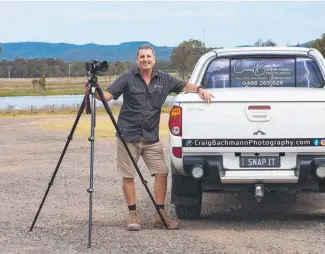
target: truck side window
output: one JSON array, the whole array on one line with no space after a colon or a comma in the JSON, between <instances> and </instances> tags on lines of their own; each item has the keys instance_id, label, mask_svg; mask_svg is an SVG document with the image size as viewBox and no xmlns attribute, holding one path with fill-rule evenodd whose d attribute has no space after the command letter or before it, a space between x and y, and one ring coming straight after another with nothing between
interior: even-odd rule
<instances>
[{"instance_id":1,"label":"truck side window","mask_svg":"<svg viewBox=\"0 0 325 254\"><path fill-rule=\"evenodd\" d=\"M203 86L206 88L221 88L230 87L229 71L230 61L229 59L225 59L219 58L221 59L216 59L211 62L205 75L203 81Z\"/></svg>"},{"instance_id":2,"label":"truck side window","mask_svg":"<svg viewBox=\"0 0 325 254\"><path fill-rule=\"evenodd\" d=\"M297 87L316 88L323 88L324 86L324 80L317 64L315 61L309 58L297 58L296 61L296 85Z\"/></svg>"}]
</instances>

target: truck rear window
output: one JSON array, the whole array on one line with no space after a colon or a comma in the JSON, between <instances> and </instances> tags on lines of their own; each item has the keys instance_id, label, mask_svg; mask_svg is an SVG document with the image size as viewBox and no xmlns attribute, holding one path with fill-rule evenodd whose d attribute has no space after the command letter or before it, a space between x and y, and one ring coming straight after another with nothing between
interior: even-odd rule
<instances>
[{"instance_id":1,"label":"truck rear window","mask_svg":"<svg viewBox=\"0 0 325 254\"><path fill-rule=\"evenodd\" d=\"M234 59L222 58L216 59L211 62L206 73L202 84L207 88L245 87L295 87L318 88L324 88L324 80L317 64L313 59L300 57L286 58L276 58L238 58Z\"/></svg>"}]
</instances>

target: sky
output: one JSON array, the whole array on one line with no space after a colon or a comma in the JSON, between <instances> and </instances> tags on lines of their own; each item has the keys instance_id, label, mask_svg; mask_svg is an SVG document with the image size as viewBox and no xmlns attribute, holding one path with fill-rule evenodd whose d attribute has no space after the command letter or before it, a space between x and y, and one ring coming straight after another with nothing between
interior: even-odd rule
<instances>
[{"instance_id":1,"label":"sky","mask_svg":"<svg viewBox=\"0 0 325 254\"><path fill-rule=\"evenodd\" d=\"M183 41L193 39L204 41L207 47L234 47L240 45L251 45L259 39L266 40L270 39L283 46L301 43L320 38L325 31L325 1L277 1L149 1L35 1L0 1L0 42L24 42L28 41L49 42L61 42L77 44L95 43L105 45L117 45L124 42L135 41L148 41L157 46L176 46Z\"/></svg>"}]
</instances>

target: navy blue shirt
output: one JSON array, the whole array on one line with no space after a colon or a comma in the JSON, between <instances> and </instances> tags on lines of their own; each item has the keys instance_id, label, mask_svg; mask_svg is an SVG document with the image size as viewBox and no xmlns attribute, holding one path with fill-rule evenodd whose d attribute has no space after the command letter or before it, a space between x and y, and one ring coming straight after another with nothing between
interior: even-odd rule
<instances>
[{"instance_id":1,"label":"navy blue shirt","mask_svg":"<svg viewBox=\"0 0 325 254\"><path fill-rule=\"evenodd\" d=\"M139 142L142 138L145 143L153 143L159 141L159 126L161 109L168 95L173 92L180 93L186 85L186 82L177 79L169 74L159 71L153 70L150 83L148 86L137 68L124 73L113 82L106 90L113 95L113 99L118 99L123 93L123 102L117 122L118 126L125 141L130 142Z\"/></svg>"}]
</instances>

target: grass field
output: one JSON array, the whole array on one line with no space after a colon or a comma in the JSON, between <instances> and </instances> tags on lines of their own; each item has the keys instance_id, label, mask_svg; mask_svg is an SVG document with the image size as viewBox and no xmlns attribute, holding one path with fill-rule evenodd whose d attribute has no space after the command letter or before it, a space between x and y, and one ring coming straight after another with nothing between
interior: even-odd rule
<instances>
[{"instance_id":1,"label":"grass field","mask_svg":"<svg viewBox=\"0 0 325 254\"><path fill-rule=\"evenodd\" d=\"M40 126L45 129L55 130L70 131L77 116L78 109L69 107L62 108L44 108L35 110L32 112L29 110L17 110L17 111L10 109L0 110L0 118L19 117L41 116L45 118L39 121ZM107 113L104 108L96 108L96 137L100 137L105 138L114 137L116 131L114 125L113 125L109 115ZM76 129L74 134L82 136L88 137L90 133L91 121L91 114L87 114L83 112ZM169 113L172 108L168 106L164 106L161 112L160 131L160 135L165 137L168 133L168 125ZM117 121L120 110L120 105L114 104L109 106L116 121ZM66 121L67 115L71 121ZM63 117L66 120L62 120Z\"/></svg>"},{"instance_id":2,"label":"grass field","mask_svg":"<svg viewBox=\"0 0 325 254\"><path fill-rule=\"evenodd\" d=\"M84 94L84 87L87 81L87 77L72 77L70 78L67 77L63 78L46 78L46 86L44 91L39 85L32 85L33 78L0 78L0 97L9 96L27 96L50 95L59 95ZM105 88L115 80L117 76L110 77L106 76L98 76L99 84L103 90ZM180 78L176 73L170 73L170 75Z\"/></svg>"},{"instance_id":3,"label":"grass field","mask_svg":"<svg viewBox=\"0 0 325 254\"><path fill-rule=\"evenodd\" d=\"M111 138L115 136L116 131L114 126L109 116L105 116L101 114L100 116L96 117L96 121L95 136L102 138ZM46 119L38 121L39 127L49 130L54 130L65 131L68 133L71 129L73 125L75 119L71 117L71 121L67 121L67 119L63 120L60 116L56 118L50 118L51 120ZM91 119L90 115L86 115L81 117L75 130L75 135L85 137L89 137L91 128ZM161 113L160 129L159 133L161 137L166 137L168 134L168 124L169 114L165 113ZM117 116L116 114L114 117L117 122Z\"/></svg>"},{"instance_id":4,"label":"grass field","mask_svg":"<svg viewBox=\"0 0 325 254\"><path fill-rule=\"evenodd\" d=\"M84 87L87 81L87 77L73 77L69 78L46 78L46 86L45 91L37 85L33 86L32 82L33 78L0 78L0 96L16 96L39 95L59 95L80 94L84 94ZM99 76L98 79L99 83L102 88L105 88L116 78L114 77L110 79L108 76Z\"/></svg>"}]
</instances>

